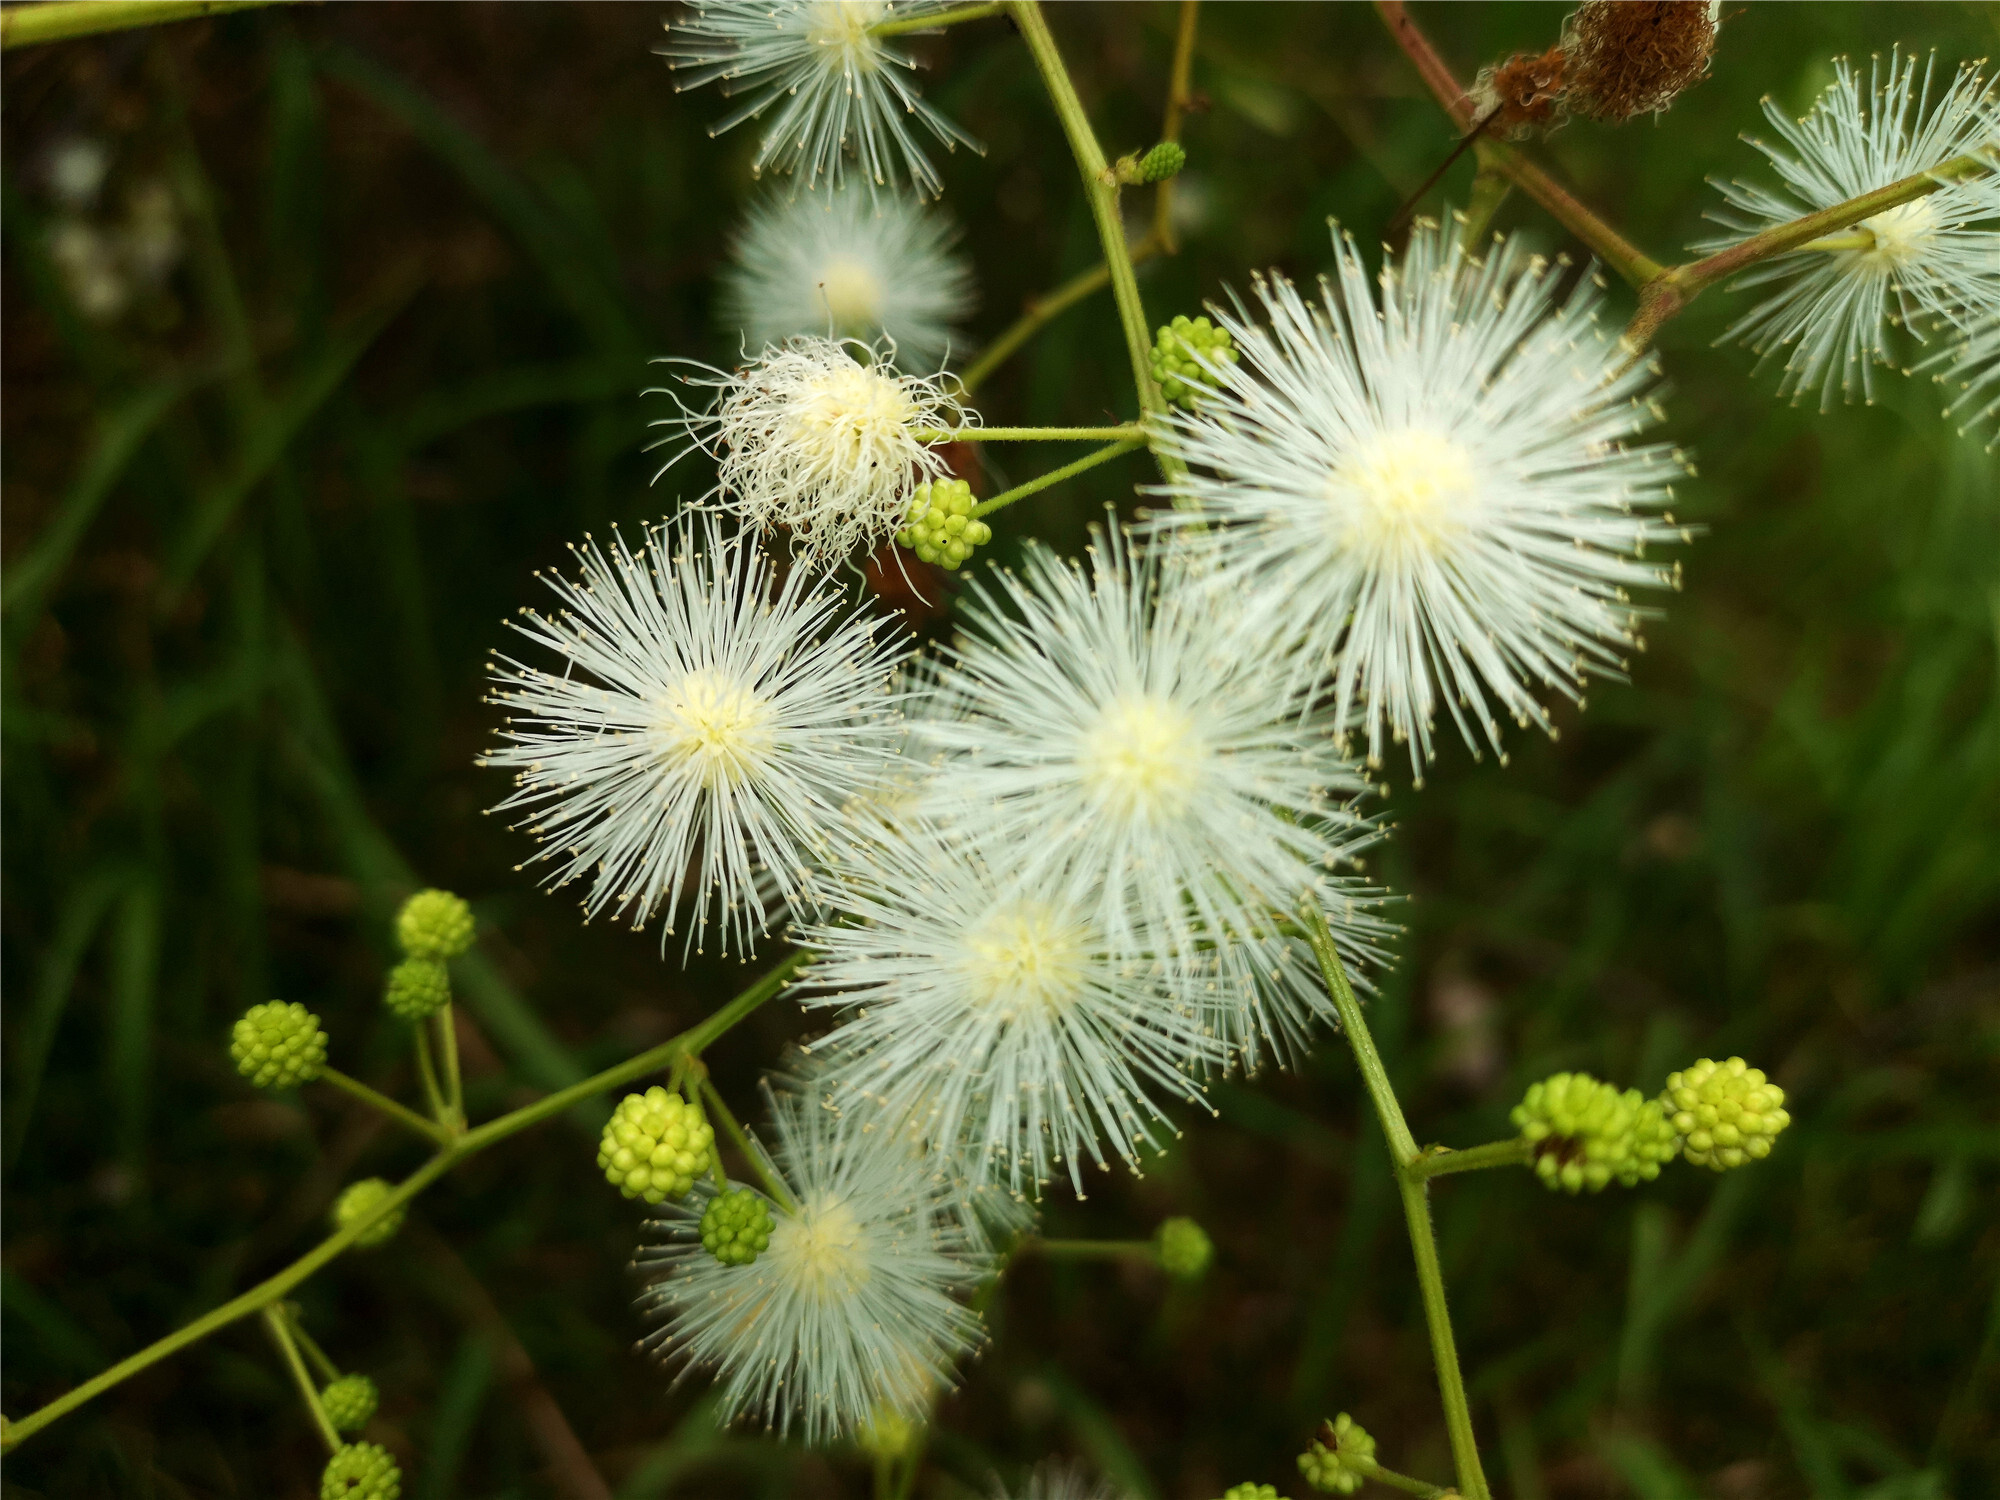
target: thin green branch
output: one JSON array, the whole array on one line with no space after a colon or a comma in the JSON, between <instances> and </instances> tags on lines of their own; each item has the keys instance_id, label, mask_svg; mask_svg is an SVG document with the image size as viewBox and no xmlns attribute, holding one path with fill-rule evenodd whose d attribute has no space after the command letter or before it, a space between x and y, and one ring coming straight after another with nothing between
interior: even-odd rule
<instances>
[{"instance_id":1,"label":"thin green branch","mask_svg":"<svg viewBox=\"0 0 2000 1500\"><path fill-rule=\"evenodd\" d=\"M1369 1479L1418 1497L1422 1500L1442 1500L1457 1493L1452 1489L1431 1484L1386 1468L1371 1459L1350 1456L1343 1459L1345 1465Z\"/></svg>"},{"instance_id":2,"label":"thin green branch","mask_svg":"<svg viewBox=\"0 0 2000 1500\"><path fill-rule=\"evenodd\" d=\"M342 1441L326 1412L292 1335L287 1311L282 1304L263 1307L262 1317L268 1332L278 1347L299 1390L302 1400L330 1453L337 1452L342 1445Z\"/></svg>"},{"instance_id":3,"label":"thin green branch","mask_svg":"<svg viewBox=\"0 0 2000 1500\"><path fill-rule=\"evenodd\" d=\"M984 19L1000 14L1005 7L997 0L992 3L969 4L960 8L906 19L883 21L868 28L869 34L881 37L933 31L951 25Z\"/></svg>"},{"instance_id":4,"label":"thin green branch","mask_svg":"<svg viewBox=\"0 0 2000 1500\"><path fill-rule=\"evenodd\" d=\"M442 1125L446 1117L446 1111L426 1022L420 1020L412 1028L413 1053L421 1090L432 1118Z\"/></svg>"},{"instance_id":5,"label":"thin green branch","mask_svg":"<svg viewBox=\"0 0 2000 1500\"><path fill-rule=\"evenodd\" d=\"M1006 427L974 426L914 429L911 435L920 442L931 443L974 441L1088 441L1145 440L1145 429L1137 422L1101 427Z\"/></svg>"},{"instance_id":6,"label":"thin green branch","mask_svg":"<svg viewBox=\"0 0 2000 1500\"><path fill-rule=\"evenodd\" d=\"M1037 1252L1053 1258L1082 1259L1112 1259L1132 1255L1153 1257L1156 1249L1150 1240L1113 1240L1107 1241L1031 1238L1022 1242L1021 1250Z\"/></svg>"},{"instance_id":7,"label":"thin green branch","mask_svg":"<svg viewBox=\"0 0 2000 1500\"><path fill-rule=\"evenodd\" d=\"M962 391L969 396L999 367L1043 327L1062 312L1110 283L1111 271L1107 263L1101 262L1045 294L1029 301L1018 320L988 345L972 365L956 379ZM1130 247L1130 256L1135 267L1165 249L1156 234Z\"/></svg>"},{"instance_id":8,"label":"thin green branch","mask_svg":"<svg viewBox=\"0 0 2000 1500\"><path fill-rule=\"evenodd\" d=\"M0 11L0 51L215 15L280 3L288 0L55 0L51 3L11 5Z\"/></svg>"},{"instance_id":9,"label":"thin green branch","mask_svg":"<svg viewBox=\"0 0 2000 1500\"><path fill-rule=\"evenodd\" d=\"M296 1304L286 1304L290 1321L289 1326L291 1332L302 1348L313 1366L318 1370L322 1379L329 1383L341 1378L340 1370L306 1330L299 1315Z\"/></svg>"},{"instance_id":10,"label":"thin green branch","mask_svg":"<svg viewBox=\"0 0 2000 1500\"><path fill-rule=\"evenodd\" d=\"M1144 437L1134 437L1108 444L1075 461L1001 493L975 506L970 514L972 518L981 518L1021 499L1062 482L1089 469L1143 446Z\"/></svg>"},{"instance_id":11,"label":"thin green branch","mask_svg":"<svg viewBox=\"0 0 2000 1500\"><path fill-rule=\"evenodd\" d=\"M1403 1169L1407 1175L1418 1180L1487 1168L1530 1165L1533 1160L1533 1148L1527 1140L1518 1138L1493 1142L1462 1150L1434 1147L1428 1149Z\"/></svg>"},{"instance_id":12,"label":"thin green branch","mask_svg":"<svg viewBox=\"0 0 2000 1500\"><path fill-rule=\"evenodd\" d=\"M1182 0L1179 13L1175 50L1160 138L1162 142L1179 142L1185 108L1191 99L1191 70L1199 17L1199 0ZM1169 178L1159 183L1156 190L1152 236L1170 255L1179 249L1172 222L1175 178Z\"/></svg>"},{"instance_id":13,"label":"thin green branch","mask_svg":"<svg viewBox=\"0 0 2000 1500\"><path fill-rule=\"evenodd\" d=\"M462 1131L465 1123L462 1079L454 1011L448 1000L435 1017L444 1074L445 1104L443 1123L454 1132Z\"/></svg>"},{"instance_id":14,"label":"thin green branch","mask_svg":"<svg viewBox=\"0 0 2000 1500\"><path fill-rule=\"evenodd\" d=\"M786 1185L772 1170L729 1108L710 1078L704 1073L700 1080L699 1089L705 1108L720 1120L728 1136L743 1155L769 1195L789 1214L797 1214L798 1204Z\"/></svg>"},{"instance_id":15,"label":"thin green branch","mask_svg":"<svg viewBox=\"0 0 2000 1500\"><path fill-rule=\"evenodd\" d=\"M435 1122L427 1119L394 1100L332 1067L325 1067L320 1076L321 1080L338 1088L435 1144L447 1144L451 1139L451 1133Z\"/></svg>"}]
</instances>

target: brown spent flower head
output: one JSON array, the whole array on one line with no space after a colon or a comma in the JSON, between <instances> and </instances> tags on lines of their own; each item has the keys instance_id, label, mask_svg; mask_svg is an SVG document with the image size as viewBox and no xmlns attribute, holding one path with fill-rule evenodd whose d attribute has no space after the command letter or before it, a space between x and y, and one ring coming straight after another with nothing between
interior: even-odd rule
<instances>
[{"instance_id":1,"label":"brown spent flower head","mask_svg":"<svg viewBox=\"0 0 2000 1500\"><path fill-rule=\"evenodd\" d=\"M1720 7L1714 0L1587 0L1566 19L1560 51L1566 56L1564 104L1571 112L1611 123L1621 123L1641 113L1657 113L1669 107L1676 96L1708 74L1717 35Z\"/></svg>"},{"instance_id":2,"label":"brown spent flower head","mask_svg":"<svg viewBox=\"0 0 2000 1500\"><path fill-rule=\"evenodd\" d=\"M1561 44L1541 54L1517 53L1505 62L1482 69L1469 92L1475 124L1483 122L1486 130L1495 137L1521 138L1540 126L1550 128L1559 123L1563 104L1566 57Z\"/></svg>"}]
</instances>

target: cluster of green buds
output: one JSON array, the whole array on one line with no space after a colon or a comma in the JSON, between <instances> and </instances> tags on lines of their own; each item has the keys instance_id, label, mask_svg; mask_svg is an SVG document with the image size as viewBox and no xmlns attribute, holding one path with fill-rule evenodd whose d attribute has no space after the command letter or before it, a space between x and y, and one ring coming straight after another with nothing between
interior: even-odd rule
<instances>
[{"instance_id":1,"label":"cluster of green buds","mask_svg":"<svg viewBox=\"0 0 2000 1500\"><path fill-rule=\"evenodd\" d=\"M1204 358L1210 366L1220 363L1237 363L1240 357L1227 330L1215 327L1205 315L1192 319L1180 314L1158 329L1151 357L1151 373L1167 400L1193 410L1200 394L1212 386L1211 375L1201 362Z\"/></svg>"},{"instance_id":2,"label":"cluster of green buds","mask_svg":"<svg viewBox=\"0 0 2000 1500\"><path fill-rule=\"evenodd\" d=\"M347 1187L336 1200L331 1211L330 1220L336 1232L343 1231L374 1213L384 1199L393 1194L394 1186L385 1179L377 1177L359 1180ZM394 1237L404 1220L406 1210L400 1204L364 1228L353 1241L354 1249L376 1249Z\"/></svg>"},{"instance_id":3,"label":"cluster of green buds","mask_svg":"<svg viewBox=\"0 0 2000 1500\"><path fill-rule=\"evenodd\" d=\"M1187 159L1185 149L1176 142L1162 141L1143 153L1130 153L1119 158L1111 170L1117 182L1126 185L1159 183L1177 176L1185 167Z\"/></svg>"},{"instance_id":4,"label":"cluster of green buds","mask_svg":"<svg viewBox=\"0 0 2000 1500\"><path fill-rule=\"evenodd\" d=\"M1213 1260L1214 1248L1211 1239L1195 1220L1185 1217L1175 1217L1162 1222L1155 1234L1153 1249L1156 1261L1167 1274L1179 1280L1191 1281L1201 1278Z\"/></svg>"},{"instance_id":5,"label":"cluster of green buds","mask_svg":"<svg viewBox=\"0 0 2000 1500\"><path fill-rule=\"evenodd\" d=\"M1722 1172L1768 1156L1776 1137L1791 1121L1783 1107L1785 1091L1769 1081L1762 1070L1750 1067L1738 1056L1719 1064L1705 1057L1690 1067L1670 1075L1660 1100L1672 1129L1682 1137L1681 1146L1688 1162Z\"/></svg>"},{"instance_id":6,"label":"cluster of green buds","mask_svg":"<svg viewBox=\"0 0 2000 1500\"><path fill-rule=\"evenodd\" d=\"M988 524L971 516L975 506L969 484L959 480L932 480L919 485L914 492L905 527L896 534L899 544L915 552L919 559L955 571L968 561L977 547L991 541L992 529Z\"/></svg>"},{"instance_id":7,"label":"cluster of green buds","mask_svg":"<svg viewBox=\"0 0 2000 1500\"><path fill-rule=\"evenodd\" d=\"M429 889L410 896L399 910L395 924L396 938L405 958L389 972L383 991L386 1008L404 1020L416 1024L440 1012L452 999L447 962L469 950L476 930L470 907L462 898L449 891Z\"/></svg>"},{"instance_id":8,"label":"cluster of green buds","mask_svg":"<svg viewBox=\"0 0 2000 1500\"><path fill-rule=\"evenodd\" d=\"M1376 1439L1344 1412L1322 1426L1319 1437L1296 1459L1300 1473L1313 1488L1327 1493L1352 1494L1375 1472Z\"/></svg>"},{"instance_id":9,"label":"cluster of green buds","mask_svg":"<svg viewBox=\"0 0 2000 1500\"><path fill-rule=\"evenodd\" d=\"M768 1248L774 1224L764 1200L751 1189L741 1188L720 1193L709 1202L699 1221L699 1234L704 1249L724 1265L744 1266L753 1263L759 1254Z\"/></svg>"},{"instance_id":10,"label":"cluster of green buds","mask_svg":"<svg viewBox=\"0 0 2000 1500\"><path fill-rule=\"evenodd\" d=\"M348 1374L332 1380L320 1392L320 1404L331 1425L339 1432L350 1433L360 1431L372 1417L379 1404L378 1391L373 1381L365 1374Z\"/></svg>"},{"instance_id":11,"label":"cluster of green buds","mask_svg":"<svg viewBox=\"0 0 2000 1500\"><path fill-rule=\"evenodd\" d=\"M286 1089L318 1078L325 1068L328 1038L316 1015L297 1002L272 1001L251 1007L233 1026L230 1053L240 1073L258 1088Z\"/></svg>"},{"instance_id":12,"label":"cluster of green buds","mask_svg":"<svg viewBox=\"0 0 2000 1500\"><path fill-rule=\"evenodd\" d=\"M1284 1500L1273 1485L1247 1482L1230 1487L1224 1492L1222 1500Z\"/></svg>"},{"instance_id":13,"label":"cluster of green buds","mask_svg":"<svg viewBox=\"0 0 2000 1500\"><path fill-rule=\"evenodd\" d=\"M320 1489L321 1500L397 1500L401 1493L401 1471L386 1449L372 1442L342 1445L333 1455L323 1470Z\"/></svg>"},{"instance_id":14,"label":"cluster of green buds","mask_svg":"<svg viewBox=\"0 0 2000 1500\"><path fill-rule=\"evenodd\" d=\"M1680 1143L1658 1100L1648 1101L1635 1089L1623 1091L1583 1073L1560 1073L1532 1085L1510 1116L1532 1149L1534 1169L1548 1187L1571 1192L1600 1191L1614 1179L1628 1187L1657 1177L1662 1165L1676 1154Z\"/></svg>"},{"instance_id":15,"label":"cluster of green buds","mask_svg":"<svg viewBox=\"0 0 2000 1500\"><path fill-rule=\"evenodd\" d=\"M714 1131L691 1101L656 1084L644 1093L628 1095L619 1105L601 1135L597 1162L609 1182L628 1198L639 1198L651 1205L686 1196L695 1179L708 1171L713 1161Z\"/></svg>"}]
</instances>

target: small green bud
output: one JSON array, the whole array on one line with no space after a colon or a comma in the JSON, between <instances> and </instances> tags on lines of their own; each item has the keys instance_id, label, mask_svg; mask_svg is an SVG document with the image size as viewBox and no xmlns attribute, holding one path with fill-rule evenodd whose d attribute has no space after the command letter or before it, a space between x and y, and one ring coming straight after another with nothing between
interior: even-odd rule
<instances>
[{"instance_id":1,"label":"small green bud","mask_svg":"<svg viewBox=\"0 0 2000 1500\"><path fill-rule=\"evenodd\" d=\"M270 1001L253 1007L233 1025L230 1053L239 1071L258 1088L281 1089L312 1081L322 1074L326 1060L327 1034L320 1027L319 1018L297 1002Z\"/></svg>"},{"instance_id":2,"label":"small green bud","mask_svg":"<svg viewBox=\"0 0 2000 1500\"><path fill-rule=\"evenodd\" d=\"M1195 1220L1184 1216L1164 1220L1156 1232L1154 1250L1156 1260L1163 1270L1176 1279L1192 1281L1201 1277L1212 1262L1214 1251L1211 1239Z\"/></svg>"},{"instance_id":3,"label":"small green bud","mask_svg":"<svg viewBox=\"0 0 2000 1500\"><path fill-rule=\"evenodd\" d=\"M342 1231L374 1211L379 1204L395 1190L386 1179L377 1177L360 1180L347 1187L334 1202L330 1218L335 1231ZM399 1205L360 1233L352 1243L356 1249L372 1249L385 1244L396 1234L405 1217L405 1209Z\"/></svg>"},{"instance_id":4,"label":"small green bud","mask_svg":"<svg viewBox=\"0 0 2000 1500\"><path fill-rule=\"evenodd\" d=\"M441 1011L451 1000L449 973L444 963L431 958L409 958L392 968L385 983L384 1002L388 1009L405 1021L419 1022Z\"/></svg>"},{"instance_id":5,"label":"small green bud","mask_svg":"<svg viewBox=\"0 0 2000 1500\"><path fill-rule=\"evenodd\" d=\"M433 889L416 893L404 903L396 919L397 939L408 957L444 960L458 956L468 950L474 938L474 921L470 908L462 898L448 891Z\"/></svg>"},{"instance_id":6,"label":"small green bud","mask_svg":"<svg viewBox=\"0 0 2000 1500\"><path fill-rule=\"evenodd\" d=\"M1150 149L1140 159L1138 165L1139 181L1146 183L1155 183L1169 179L1179 174L1186 164L1186 151L1176 142L1161 142Z\"/></svg>"},{"instance_id":7,"label":"small green bud","mask_svg":"<svg viewBox=\"0 0 2000 1500\"><path fill-rule=\"evenodd\" d=\"M1690 1163L1722 1172L1768 1156L1777 1135L1790 1124L1790 1116L1783 1108L1784 1090L1770 1083L1762 1070L1748 1067L1741 1057L1732 1057L1722 1064L1704 1058L1685 1070L1670 1075L1660 1101L1672 1129L1682 1136L1684 1153Z\"/></svg>"},{"instance_id":8,"label":"small green bud","mask_svg":"<svg viewBox=\"0 0 2000 1500\"><path fill-rule=\"evenodd\" d=\"M699 1230L702 1246L722 1264L742 1266L751 1264L767 1248L774 1225L767 1207L761 1197L750 1189L744 1188L721 1193L711 1200L701 1216Z\"/></svg>"},{"instance_id":9,"label":"small green bud","mask_svg":"<svg viewBox=\"0 0 2000 1500\"><path fill-rule=\"evenodd\" d=\"M885 1404L878 1404L856 1434L856 1441L865 1453L874 1458L891 1461L902 1458L911 1452L920 1425L903 1413Z\"/></svg>"},{"instance_id":10,"label":"small green bud","mask_svg":"<svg viewBox=\"0 0 2000 1500\"><path fill-rule=\"evenodd\" d=\"M1240 357L1227 330L1215 327L1205 315L1191 319L1182 314L1158 329L1151 357L1151 372L1167 399L1192 410L1198 396L1213 383L1202 363L1237 363Z\"/></svg>"},{"instance_id":11,"label":"small green bud","mask_svg":"<svg viewBox=\"0 0 2000 1500\"><path fill-rule=\"evenodd\" d=\"M602 1132L597 1162L609 1182L628 1198L639 1198L655 1206L668 1198L681 1199L712 1163L714 1133L695 1107L680 1095L655 1084L644 1093L626 1096Z\"/></svg>"},{"instance_id":12,"label":"small green bud","mask_svg":"<svg viewBox=\"0 0 2000 1500\"><path fill-rule=\"evenodd\" d=\"M1330 1493L1353 1494L1367 1477L1362 1468L1372 1468L1376 1446L1375 1439L1343 1412L1330 1422L1323 1424L1320 1435L1297 1460L1300 1473L1313 1488Z\"/></svg>"},{"instance_id":13,"label":"small green bud","mask_svg":"<svg viewBox=\"0 0 2000 1500\"><path fill-rule=\"evenodd\" d=\"M1599 1192L1615 1178L1627 1187L1657 1177L1661 1165L1677 1150L1673 1132L1656 1101L1648 1101L1635 1089L1620 1091L1614 1086L1582 1073L1560 1073L1531 1086L1510 1117L1533 1148L1535 1171L1550 1189Z\"/></svg>"},{"instance_id":14,"label":"small green bud","mask_svg":"<svg viewBox=\"0 0 2000 1500\"><path fill-rule=\"evenodd\" d=\"M343 1446L334 1453L323 1471L320 1489L321 1500L397 1500L401 1493L400 1469L386 1449L374 1443L356 1443Z\"/></svg>"},{"instance_id":15,"label":"small green bud","mask_svg":"<svg viewBox=\"0 0 2000 1500\"><path fill-rule=\"evenodd\" d=\"M1222 1500L1282 1500L1274 1485L1262 1484L1245 1482L1231 1487L1225 1491Z\"/></svg>"},{"instance_id":16,"label":"small green bud","mask_svg":"<svg viewBox=\"0 0 2000 1500\"><path fill-rule=\"evenodd\" d=\"M379 1399L375 1383L366 1375L350 1374L329 1382L320 1393L320 1401L328 1419L336 1430L342 1432L356 1432L364 1427L376 1411Z\"/></svg>"},{"instance_id":17,"label":"small green bud","mask_svg":"<svg viewBox=\"0 0 2000 1500\"><path fill-rule=\"evenodd\" d=\"M968 483L956 480L935 480L919 485L913 494L907 524L897 535L898 543L915 552L922 561L954 570L971 558L974 548L991 539L991 527L971 517L976 505Z\"/></svg>"}]
</instances>

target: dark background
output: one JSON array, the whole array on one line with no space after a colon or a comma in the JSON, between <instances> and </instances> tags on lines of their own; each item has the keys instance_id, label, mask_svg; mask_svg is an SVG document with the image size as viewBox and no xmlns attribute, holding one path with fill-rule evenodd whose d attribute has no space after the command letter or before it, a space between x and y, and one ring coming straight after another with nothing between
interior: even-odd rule
<instances>
[{"instance_id":1,"label":"dark background","mask_svg":"<svg viewBox=\"0 0 2000 1500\"><path fill-rule=\"evenodd\" d=\"M710 312L727 233L749 197L754 127L710 142L720 96L672 92L654 4L287 8L23 51L5 58L5 1409L17 1416L300 1254L343 1180L408 1171L418 1152L325 1087L259 1097L227 1063L230 1020L273 994L321 1012L341 1068L408 1093L397 1025L379 1007L389 911L414 880L467 893L487 936L460 978L475 1112L491 1112L671 1034L737 989L748 970L661 962L656 937L593 925L516 868L528 845L483 812L504 785L472 762L493 731L482 656L581 532L660 515L695 477L648 489L649 356L733 354ZM1936 387L1885 375L1880 404L1822 415L1782 405L1744 351L1710 347L1741 300L1716 292L1664 331L1671 435L1699 460L1678 514L1707 528L1629 686L1601 685L1555 743L1517 734L1506 770L1451 745L1423 792L1392 766L1394 835L1375 872L1414 901L1374 1018L1420 1140L1492 1139L1529 1080L1578 1066L1650 1091L1694 1056L1744 1054L1788 1088L1795 1124L1769 1163L1722 1179L1680 1165L1650 1188L1573 1202L1514 1172L1439 1185L1438 1224L1477 1419L1498 1485L1513 1497L1974 1497L1999 1491L2000 695L2000 497L1994 458L1938 420ZM994 1344L943 1406L922 1493L952 1496L1068 1452L1163 1500L1205 1500L1248 1477L1302 1492L1291 1462L1321 1417L1352 1410L1392 1465L1440 1481L1450 1473L1414 1282L1381 1144L1343 1047L1331 1042L1300 1072L1231 1085L1150 1173L1050 1207L1053 1233L1142 1236L1169 1212L1198 1215L1221 1247L1207 1282L1175 1290L1145 1268L1023 1263L998 1301ZM581 1494L544 1442L553 1403L620 1496L866 1493L865 1464L714 1431L699 1379L676 1388L629 1350L633 1210L596 1176L588 1123L558 1122L486 1154L423 1197L392 1247L339 1261L300 1294L319 1341L384 1390L372 1436L402 1456L409 1497ZM1185 253L1141 272L1156 323L1273 265L1306 279L1326 263L1329 214L1370 242L1453 137L1366 6L1207 6L1203 15ZM1760 95L1803 110L1840 53L1937 46L1947 67L2000 41L1991 5L1757 6L1731 13L1712 77L1657 124L1569 126L1540 150L1637 243L1666 258L1701 234L1707 175L1752 174ZM21 1496L304 1496L318 1491L319 1446L253 1322L151 1370L10 1456L3 1482ZM1098 252L1071 162L1021 44L992 20L919 41L931 100L989 144L943 165L982 287L981 337ZM1175 7L1060 6L1051 19L1109 150L1144 147L1158 131ZM1109 300L1058 320L982 392L988 421L1098 423L1133 411ZM1141 454L1010 510L991 553L1037 532L1061 546L1152 474ZM1420 7L1458 71L1555 38L1559 6ZM738 1102L804 1021L778 1003L716 1050L718 1074ZM77 225L115 246L148 194L170 230L104 288L76 278ZM64 207L48 169L75 138L103 143L112 169L94 204ZM1517 198L1500 219L1561 250L1564 232Z\"/></svg>"}]
</instances>

